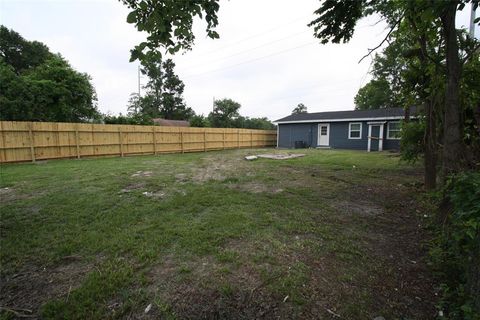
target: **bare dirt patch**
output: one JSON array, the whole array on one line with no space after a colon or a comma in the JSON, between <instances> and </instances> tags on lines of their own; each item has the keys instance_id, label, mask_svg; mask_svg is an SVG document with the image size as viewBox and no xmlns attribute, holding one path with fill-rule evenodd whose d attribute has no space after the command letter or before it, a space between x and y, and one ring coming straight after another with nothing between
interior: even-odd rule
<instances>
[{"instance_id":1,"label":"bare dirt patch","mask_svg":"<svg viewBox=\"0 0 480 320\"><path fill-rule=\"evenodd\" d=\"M267 185L259 182L255 182L251 181L253 182L239 183L234 183L228 184L228 187L232 189L256 194L261 193L266 193L275 194L280 193L284 191L284 189Z\"/></svg>"},{"instance_id":2,"label":"bare dirt patch","mask_svg":"<svg viewBox=\"0 0 480 320\"><path fill-rule=\"evenodd\" d=\"M281 160L292 159L302 157L303 157L307 154L288 153L278 153L276 154L258 154L257 157L260 158L277 160Z\"/></svg>"},{"instance_id":3,"label":"bare dirt patch","mask_svg":"<svg viewBox=\"0 0 480 320\"><path fill-rule=\"evenodd\" d=\"M8 187L4 187L6 188L0 188L0 203L14 202L15 201L32 198L32 197L41 195L42 193L40 192L35 194L31 194L23 193L18 191L18 188Z\"/></svg>"},{"instance_id":4,"label":"bare dirt patch","mask_svg":"<svg viewBox=\"0 0 480 320\"><path fill-rule=\"evenodd\" d=\"M132 177L148 177L152 176L153 172L151 171L139 171L135 172L135 173L130 176Z\"/></svg>"},{"instance_id":5,"label":"bare dirt patch","mask_svg":"<svg viewBox=\"0 0 480 320\"><path fill-rule=\"evenodd\" d=\"M16 194L14 189L12 188L6 187L4 188L0 188L0 201L3 202L14 200L16 199Z\"/></svg>"},{"instance_id":6,"label":"bare dirt patch","mask_svg":"<svg viewBox=\"0 0 480 320\"><path fill-rule=\"evenodd\" d=\"M408 318L431 319L435 317L436 285L427 264L427 256L426 235L421 218L418 213L422 210L412 195L417 191L413 188L396 188L393 182L385 181L383 183L358 186L360 189L369 191L360 194L351 188L348 193L347 209L360 216L363 207L363 219L369 226L363 239L369 250L369 254L375 262L374 265L377 273L376 280L372 285L375 289L375 305L378 310L388 308Z\"/></svg>"},{"instance_id":7,"label":"bare dirt patch","mask_svg":"<svg viewBox=\"0 0 480 320\"><path fill-rule=\"evenodd\" d=\"M148 289L159 300L167 303L171 312L181 319L240 319L281 318L284 309L290 307L282 304L282 298L271 293L264 286L256 270L243 264L231 272L224 272L221 264L216 262L213 257L205 257L191 261L187 264L178 261L168 256L164 262L152 268L148 274L150 282ZM157 306L153 306L153 314L161 317L162 313ZM183 276L182 280L177 280Z\"/></svg>"},{"instance_id":8,"label":"bare dirt patch","mask_svg":"<svg viewBox=\"0 0 480 320\"><path fill-rule=\"evenodd\" d=\"M146 184L145 182L139 182L131 184L120 190L120 193L127 193L143 189L145 188Z\"/></svg>"},{"instance_id":9,"label":"bare dirt patch","mask_svg":"<svg viewBox=\"0 0 480 320\"><path fill-rule=\"evenodd\" d=\"M159 199L163 199L167 197L167 193L164 191L161 190L153 192L147 191L143 192L142 194L147 197L150 197Z\"/></svg>"},{"instance_id":10,"label":"bare dirt patch","mask_svg":"<svg viewBox=\"0 0 480 320\"><path fill-rule=\"evenodd\" d=\"M192 181L198 183L202 183L213 180L216 181L222 181L238 172L243 171L245 164L241 160L241 158L237 158L233 159L224 157L206 157L202 158L203 162L201 166L193 167L193 172Z\"/></svg>"},{"instance_id":11,"label":"bare dirt patch","mask_svg":"<svg viewBox=\"0 0 480 320\"><path fill-rule=\"evenodd\" d=\"M70 257L65 257L60 265L53 267L49 267L27 266L14 274L6 276L2 275L0 281L0 306L14 310L22 310L21 314L32 316L37 316L41 305L49 300L68 296L69 292L78 287L88 272L94 268L94 263L90 263L82 261L81 257L72 256Z\"/></svg>"},{"instance_id":12,"label":"bare dirt patch","mask_svg":"<svg viewBox=\"0 0 480 320\"><path fill-rule=\"evenodd\" d=\"M333 204L333 207L338 210L337 212L341 214L353 214L359 216L375 216L380 215L384 212L383 208L379 206L369 202L361 200L353 201L349 201L343 200L345 201L339 201Z\"/></svg>"},{"instance_id":13,"label":"bare dirt patch","mask_svg":"<svg viewBox=\"0 0 480 320\"><path fill-rule=\"evenodd\" d=\"M189 182L190 179L189 178L186 173L180 173L175 175L176 182L181 184Z\"/></svg>"}]
</instances>

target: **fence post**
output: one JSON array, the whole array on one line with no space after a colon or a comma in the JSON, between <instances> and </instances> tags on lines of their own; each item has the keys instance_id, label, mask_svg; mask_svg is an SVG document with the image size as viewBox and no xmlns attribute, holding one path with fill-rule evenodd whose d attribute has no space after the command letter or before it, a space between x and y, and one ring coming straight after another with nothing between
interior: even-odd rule
<instances>
[{"instance_id":1,"label":"fence post","mask_svg":"<svg viewBox=\"0 0 480 320\"><path fill-rule=\"evenodd\" d=\"M184 153L184 133L182 130L181 135L181 152Z\"/></svg>"},{"instance_id":2,"label":"fence post","mask_svg":"<svg viewBox=\"0 0 480 320\"><path fill-rule=\"evenodd\" d=\"M207 136L206 129L204 129L204 152L206 152L206 148L207 140L206 142Z\"/></svg>"},{"instance_id":3,"label":"fence post","mask_svg":"<svg viewBox=\"0 0 480 320\"><path fill-rule=\"evenodd\" d=\"M153 143L154 155L158 154L157 153L156 140L156 133L155 126L152 126L153 136Z\"/></svg>"},{"instance_id":4,"label":"fence post","mask_svg":"<svg viewBox=\"0 0 480 320\"><path fill-rule=\"evenodd\" d=\"M122 132L121 128L118 129L119 136L120 152L122 158L124 156L123 147L123 143Z\"/></svg>"},{"instance_id":5,"label":"fence post","mask_svg":"<svg viewBox=\"0 0 480 320\"><path fill-rule=\"evenodd\" d=\"M251 148L253 148L253 131L251 131L250 134L250 139L251 141L250 140Z\"/></svg>"},{"instance_id":6,"label":"fence post","mask_svg":"<svg viewBox=\"0 0 480 320\"><path fill-rule=\"evenodd\" d=\"M32 162L35 162L35 155L34 144L32 128L33 126L32 122L30 122L29 125L29 132L30 146Z\"/></svg>"},{"instance_id":7,"label":"fence post","mask_svg":"<svg viewBox=\"0 0 480 320\"><path fill-rule=\"evenodd\" d=\"M78 124L75 127L75 135L76 145L76 149L77 159L80 159L80 154L79 139Z\"/></svg>"},{"instance_id":8,"label":"fence post","mask_svg":"<svg viewBox=\"0 0 480 320\"><path fill-rule=\"evenodd\" d=\"M225 130L223 130L222 133L222 140L223 150L225 150Z\"/></svg>"},{"instance_id":9,"label":"fence post","mask_svg":"<svg viewBox=\"0 0 480 320\"><path fill-rule=\"evenodd\" d=\"M237 133L237 147L240 148L240 131L238 128Z\"/></svg>"}]
</instances>

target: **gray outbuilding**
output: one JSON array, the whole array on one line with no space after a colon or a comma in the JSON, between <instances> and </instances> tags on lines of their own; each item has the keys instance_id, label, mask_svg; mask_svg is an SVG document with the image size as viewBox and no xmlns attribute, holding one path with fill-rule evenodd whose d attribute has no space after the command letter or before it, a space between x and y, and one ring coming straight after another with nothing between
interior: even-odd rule
<instances>
[{"instance_id":1,"label":"gray outbuilding","mask_svg":"<svg viewBox=\"0 0 480 320\"><path fill-rule=\"evenodd\" d=\"M398 150L400 138L401 121L406 116L403 108L387 108L386 109L341 111L293 114L275 121L277 125L277 147L282 148L308 147L317 148L329 148L363 150L369 151ZM411 114L415 111L412 107Z\"/></svg>"}]
</instances>

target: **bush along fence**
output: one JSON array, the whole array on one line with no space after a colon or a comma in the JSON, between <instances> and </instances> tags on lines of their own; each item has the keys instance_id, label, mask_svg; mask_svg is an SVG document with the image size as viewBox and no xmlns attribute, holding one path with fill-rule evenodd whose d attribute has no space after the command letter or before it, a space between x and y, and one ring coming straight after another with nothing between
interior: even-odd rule
<instances>
[{"instance_id":1,"label":"bush along fence","mask_svg":"<svg viewBox=\"0 0 480 320\"><path fill-rule=\"evenodd\" d=\"M179 153L241 148L269 147L276 145L276 132L271 130L262 130L227 128L204 128L125 125L115 125L71 123L30 122L0 121L0 162L17 162L61 158L76 158L102 156L120 156L144 154Z\"/></svg>"}]
</instances>

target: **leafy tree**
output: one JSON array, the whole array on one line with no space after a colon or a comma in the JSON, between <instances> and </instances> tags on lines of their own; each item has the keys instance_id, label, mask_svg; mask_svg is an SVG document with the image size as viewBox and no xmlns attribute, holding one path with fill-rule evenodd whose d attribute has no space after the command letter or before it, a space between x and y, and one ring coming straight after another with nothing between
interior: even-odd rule
<instances>
[{"instance_id":1,"label":"leafy tree","mask_svg":"<svg viewBox=\"0 0 480 320\"><path fill-rule=\"evenodd\" d=\"M150 55L148 59L143 61L142 73L148 76L148 81L144 88L146 89L146 94L142 97L137 97L130 101L130 107L135 109L145 117L154 118L158 117L175 120L184 120L188 119L194 115L193 110L186 106L183 98L184 84L174 72L175 64L170 58L163 62Z\"/></svg>"},{"instance_id":2,"label":"leafy tree","mask_svg":"<svg viewBox=\"0 0 480 320\"><path fill-rule=\"evenodd\" d=\"M355 105L355 109L360 110L375 109L396 107L395 103L393 100L393 94L390 88L389 84L385 79L381 79L377 80L374 79L361 88L359 90L357 94L354 99Z\"/></svg>"},{"instance_id":3,"label":"leafy tree","mask_svg":"<svg viewBox=\"0 0 480 320\"><path fill-rule=\"evenodd\" d=\"M76 122L91 121L100 117L96 104L96 94L90 78L87 74L75 71L64 58L59 55L50 53L47 47L38 42L30 42L24 39L17 33L2 26L0 30L0 119L5 120Z\"/></svg>"},{"instance_id":4,"label":"leafy tree","mask_svg":"<svg viewBox=\"0 0 480 320\"><path fill-rule=\"evenodd\" d=\"M233 122L233 127L238 128L255 129L270 130L275 128L275 126L268 119L264 117L262 118L253 118L241 116L238 116Z\"/></svg>"},{"instance_id":5,"label":"leafy tree","mask_svg":"<svg viewBox=\"0 0 480 320\"><path fill-rule=\"evenodd\" d=\"M21 72L38 66L52 56L47 46L40 42L34 41L26 41L20 34L1 25L0 28L0 55L6 64L12 66L15 73L20 74Z\"/></svg>"},{"instance_id":6,"label":"leafy tree","mask_svg":"<svg viewBox=\"0 0 480 320\"><path fill-rule=\"evenodd\" d=\"M103 115L103 122L106 124L118 124L139 125L153 125L153 121L149 118L143 117L139 114L130 114L124 115L121 113L118 115L107 114Z\"/></svg>"},{"instance_id":7,"label":"leafy tree","mask_svg":"<svg viewBox=\"0 0 480 320\"><path fill-rule=\"evenodd\" d=\"M190 126L193 127L210 127L209 118L202 115L195 115L190 118Z\"/></svg>"},{"instance_id":8,"label":"leafy tree","mask_svg":"<svg viewBox=\"0 0 480 320\"><path fill-rule=\"evenodd\" d=\"M138 31L143 32L147 32L149 35L146 42L142 42L131 51L131 61L138 59L144 61L154 57L158 59L161 58L161 53L158 49L162 47L166 49L172 54L182 49L190 49L195 39L192 29L194 17L206 18L207 26L206 31L209 38L219 38L218 33L214 30L218 23L217 13L219 9L218 0L183 1L169 0L148 1L140 0L122 0L123 3L128 6L131 11L127 17L127 22L135 25Z\"/></svg>"},{"instance_id":9,"label":"leafy tree","mask_svg":"<svg viewBox=\"0 0 480 320\"><path fill-rule=\"evenodd\" d=\"M0 118L4 120L37 121L80 122L96 119L99 115L96 104L96 94L88 75L77 72L60 56L53 55L45 62L22 75L15 74L12 67L7 65L3 62L0 63Z\"/></svg>"},{"instance_id":10,"label":"leafy tree","mask_svg":"<svg viewBox=\"0 0 480 320\"><path fill-rule=\"evenodd\" d=\"M266 118L251 118L242 116L239 114L240 104L230 99L225 98L221 100L216 100L214 104L214 109L208 116L207 122L211 127L228 128L236 128L259 129L270 130L276 127Z\"/></svg>"},{"instance_id":11,"label":"leafy tree","mask_svg":"<svg viewBox=\"0 0 480 320\"><path fill-rule=\"evenodd\" d=\"M226 98L219 100L215 100L214 105L214 110L210 113L208 117L212 127L222 127L226 128L235 127L235 121L239 116L239 110L241 106L239 103L231 99Z\"/></svg>"},{"instance_id":12,"label":"leafy tree","mask_svg":"<svg viewBox=\"0 0 480 320\"><path fill-rule=\"evenodd\" d=\"M307 108L303 103L299 103L292 111L292 114L294 114L307 113Z\"/></svg>"},{"instance_id":13,"label":"leafy tree","mask_svg":"<svg viewBox=\"0 0 480 320\"><path fill-rule=\"evenodd\" d=\"M167 119L183 120L188 119L194 114L192 109L187 107L183 99L184 84L174 72L175 63L171 59L167 59L163 64L164 74L163 81L164 79L164 91L162 95L162 106L161 113L164 118Z\"/></svg>"},{"instance_id":14,"label":"leafy tree","mask_svg":"<svg viewBox=\"0 0 480 320\"><path fill-rule=\"evenodd\" d=\"M132 93L130 96L127 106L127 108L128 114L135 115L140 113L142 109L142 98L137 94L139 93Z\"/></svg>"}]
</instances>

